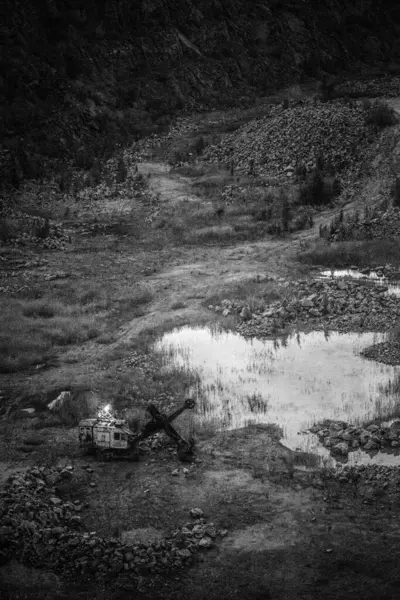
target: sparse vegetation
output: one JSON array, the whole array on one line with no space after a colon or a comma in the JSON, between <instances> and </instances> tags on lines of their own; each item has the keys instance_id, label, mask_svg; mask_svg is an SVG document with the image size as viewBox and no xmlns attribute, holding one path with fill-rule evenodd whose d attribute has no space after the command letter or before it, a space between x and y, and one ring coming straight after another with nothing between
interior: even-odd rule
<instances>
[{"instance_id":1,"label":"sparse vegetation","mask_svg":"<svg viewBox=\"0 0 400 600\"><path fill-rule=\"evenodd\" d=\"M64 347L73 344L80 344L88 340L93 339L106 331L106 317L111 309L121 312L136 314L142 314L143 306L152 300L152 292L147 288L138 288L126 296L117 298L105 293L99 288L84 285L79 288L71 287L56 287L50 292L46 293L37 288L28 289L24 297L10 304L6 299L0 300L0 305L4 321L0 336L0 373L14 372L25 369L33 365L54 361Z\"/></svg>"},{"instance_id":2,"label":"sparse vegetation","mask_svg":"<svg viewBox=\"0 0 400 600\"><path fill-rule=\"evenodd\" d=\"M393 187L392 193L394 206L400 206L400 178L396 177Z\"/></svg>"},{"instance_id":3,"label":"sparse vegetation","mask_svg":"<svg viewBox=\"0 0 400 600\"><path fill-rule=\"evenodd\" d=\"M394 125L398 122L395 111L385 102L380 100L376 100L365 105L366 113L366 123L377 126L378 128L382 128Z\"/></svg>"},{"instance_id":4,"label":"sparse vegetation","mask_svg":"<svg viewBox=\"0 0 400 600\"><path fill-rule=\"evenodd\" d=\"M328 204L336 199L341 194L341 187L338 178L326 175L324 177L322 160L319 156L316 168L310 173L300 185L299 196L300 203L305 205L320 206Z\"/></svg>"},{"instance_id":5,"label":"sparse vegetation","mask_svg":"<svg viewBox=\"0 0 400 600\"><path fill-rule=\"evenodd\" d=\"M384 264L389 263L395 266L400 266L400 241L396 238L389 238L382 240L348 241L329 243L323 240L316 242L312 248L299 255L298 260L304 263L328 267L346 267L353 265L360 267L368 266L372 267Z\"/></svg>"}]
</instances>

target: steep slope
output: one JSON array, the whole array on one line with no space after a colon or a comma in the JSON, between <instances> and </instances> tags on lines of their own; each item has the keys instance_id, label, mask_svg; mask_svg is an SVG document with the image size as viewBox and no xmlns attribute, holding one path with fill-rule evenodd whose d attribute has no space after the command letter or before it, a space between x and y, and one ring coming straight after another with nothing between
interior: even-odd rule
<instances>
[{"instance_id":1,"label":"steep slope","mask_svg":"<svg viewBox=\"0 0 400 600\"><path fill-rule=\"evenodd\" d=\"M356 0L350 4L342 0L329 0L322 4L316 0L293 0L285 2L254 0L146 0L135 2L124 0L40 0L34 4L26 0L3 0L1 9L0 96L0 124L3 141L0 155L2 164L1 175L16 186L23 176L41 176L49 163L69 157L82 166L92 166L94 158L111 152L115 144L164 125L169 115L185 106L189 108L231 104L241 98L250 99L256 95L304 77L319 78L323 72L331 73L394 61L399 57L400 9L387 1Z\"/></svg>"}]
</instances>

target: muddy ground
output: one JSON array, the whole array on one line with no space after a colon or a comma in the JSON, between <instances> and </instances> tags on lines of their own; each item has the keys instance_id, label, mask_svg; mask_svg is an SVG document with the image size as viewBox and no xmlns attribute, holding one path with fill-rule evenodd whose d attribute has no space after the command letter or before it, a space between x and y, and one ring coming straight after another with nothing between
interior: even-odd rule
<instances>
[{"instance_id":1,"label":"muddy ground","mask_svg":"<svg viewBox=\"0 0 400 600\"><path fill-rule=\"evenodd\" d=\"M325 473L314 466L312 458L289 451L279 442L280 434L273 426L258 426L198 439L196 460L185 475L175 455L165 449L142 457L137 463L97 463L79 454L76 428L47 427L41 434L44 442L25 453L18 451L19 440L30 431L30 419L3 420L0 453L2 481L15 470L46 462L80 465L91 463L95 488L84 482L79 490L80 500L88 505L82 515L84 528L106 537L134 530L146 539L161 535L186 521L191 508L200 507L209 521L228 533L211 548L200 552L195 565L164 578L118 576L108 583L64 581L52 573L22 565L13 560L0 567L0 590L3 598L20 599L96 598L110 600L121 598L265 599L284 600L379 598L388 600L399 598L400 487L389 495L379 484L363 485L357 482L342 483L325 477ZM298 278L302 268L294 262L301 243L317 237L319 225L328 222L336 210L329 208L317 214L313 228L279 239L270 238L227 246L176 247L171 251L132 248L128 239L91 241L77 234L66 251L44 253L54 268L62 269L70 265L77 278L102 274L105 286L111 286L116 279L137 281L144 267L150 267L145 281L154 294L145 312L129 320L115 319L115 337L105 346L92 341L69 348L52 367L2 376L2 388L12 389L27 407L29 394L57 391L68 385L90 385L104 368L111 355L133 342L149 328L162 331L175 325L206 323L219 318L206 308L204 300L233 284L251 282L259 273L272 277ZM145 176L150 172L149 186L167 208L180 211L181 201L207 205L207 200L193 195L189 178L168 173L169 166L147 160L138 167ZM344 207L347 212L366 203L360 196ZM116 367L109 377L117 385L119 375ZM75 499L73 490L66 490L66 496ZM171 474L178 467L178 476Z\"/></svg>"}]
</instances>

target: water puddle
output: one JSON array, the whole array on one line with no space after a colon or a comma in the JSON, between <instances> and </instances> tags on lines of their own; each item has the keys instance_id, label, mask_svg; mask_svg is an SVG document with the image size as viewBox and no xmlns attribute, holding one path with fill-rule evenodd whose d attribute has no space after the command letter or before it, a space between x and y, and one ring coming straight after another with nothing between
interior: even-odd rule
<instances>
[{"instance_id":1,"label":"water puddle","mask_svg":"<svg viewBox=\"0 0 400 600\"><path fill-rule=\"evenodd\" d=\"M168 333L157 342L155 349L163 353L165 368L176 366L196 371L200 378L199 388L190 392L197 401L195 420L201 425L209 425L220 430L229 430L243 427L251 423L277 423L283 431L282 443L291 449L317 454L328 462L333 462L328 449L322 446L315 435L304 433L311 425L324 419L342 420L354 424L361 425L375 418L387 420L394 416L397 399L393 384L400 373L400 368L364 360L359 354L365 347L385 340L385 333L344 333L319 331L295 333L282 338L265 340L246 339L236 333L201 327L195 328L185 327ZM400 458L387 449L372 456L360 450L349 453L349 463L400 464Z\"/></svg>"},{"instance_id":2,"label":"water puddle","mask_svg":"<svg viewBox=\"0 0 400 600\"><path fill-rule=\"evenodd\" d=\"M376 272L371 270L368 274L360 272L359 270L350 268L351 269L331 269L325 270L320 273L319 279L345 279L345 278L358 280L371 282L377 285L385 285L388 289L386 293L390 295L394 295L400 297L400 281L396 280L390 280L383 276L379 276Z\"/></svg>"}]
</instances>

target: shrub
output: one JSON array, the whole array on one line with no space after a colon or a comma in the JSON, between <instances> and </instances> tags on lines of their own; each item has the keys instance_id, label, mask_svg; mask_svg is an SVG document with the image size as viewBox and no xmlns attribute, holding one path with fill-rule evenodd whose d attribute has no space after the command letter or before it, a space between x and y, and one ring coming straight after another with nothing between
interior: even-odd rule
<instances>
[{"instance_id":1,"label":"shrub","mask_svg":"<svg viewBox=\"0 0 400 600\"><path fill-rule=\"evenodd\" d=\"M318 93L319 97L323 102L327 102L332 100L334 95L335 83L333 79L329 79L328 76L324 75L321 80L318 86Z\"/></svg>"},{"instance_id":2,"label":"shrub","mask_svg":"<svg viewBox=\"0 0 400 600\"><path fill-rule=\"evenodd\" d=\"M300 179L301 181L305 181L305 180L307 176L307 170L305 164L301 162L299 162L296 166L295 170L295 174L299 180Z\"/></svg>"},{"instance_id":3,"label":"shrub","mask_svg":"<svg viewBox=\"0 0 400 600\"><path fill-rule=\"evenodd\" d=\"M64 171L60 176L58 182L60 192L68 192L70 187L71 181L70 175L66 172Z\"/></svg>"},{"instance_id":4,"label":"shrub","mask_svg":"<svg viewBox=\"0 0 400 600\"><path fill-rule=\"evenodd\" d=\"M201 153L204 149L206 144L203 136L200 136L195 138L190 146L190 149L195 151L197 155L198 154L202 154Z\"/></svg>"},{"instance_id":5,"label":"shrub","mask_svg":"<svg viewBox=\"0 0 400 600\"><path fill-rule=\"evenodd\" d=\"M55 316L58 307L54 303L47 301L39 300L32 302L23 307L22 311L24 316L35 318L43 318L47 319Z\"/></svg>"},{"instance_id":6,"label":"shrub","mask_svg":"<svg viewBox=\"0 0 400 600\"><path fill-rule=\"evenodd\" d=\"M289 202L286 196L285 195L282 199L281 210L281 214L282 226L284 231L288 231L289 227L289 223L291 219L291 211L290 207Z\"/></svg>"},{"instance_id":7,"label":"shrub","mask_svg":"<svg viewBox=\"0 0 400 600\"><path fill-rule=\"evenodd\" d=\"M91 170L90 174L92 178L93 184L95 186L100 184L101 180L101 173L100 166L98 162L95 162L95 163Z\"/></svg>"},{"instance_id":8,"label":"shrub","mask_svg":"<svg viewBox=\"0 0 400 600\"><path fill-rule=\"evenodd\" d=\"M396 176L396 179L394 183L392 194L393 194L393 202L394 206L400 206L400 178Z\"/></svg>"},{"instance_id":9,"label":"shrub","mask_svg":"<svg viewBox=\"0 0 400 600\"><path fill-rule=\"evenodd\" d=\"M1 240L4 244L5 243L9 240L11 236L11 232L9 223L7 219L3 219L1 220L0 221L0 242Z\"/></svg>"},{"instance_id":10,"label":"shrub","mask_svg":"<svg viewBox=\"0 0 400 600\"><path fill-rule=\"evenodd\" d=\"M324 183L322 175L320 171L315 169L301 186L299 192L299 199L301 204L306 205L319 205L324 204Z\"/></svg>"},{"instance_id":11,"label":"shrub","mask_svg":"<svg viewBox=\"0 0 400 600\"><path fill-rule=\"evenodd\" d=\"M313 226L313 218L311 212L312 209L309 207L304 207L296 216L291 222L290 229L292 232L305 229L305 228Z\"/></svg>"},{"instance_id":12,"label":"shrub","mask_svg":"<svg viewBox=\"0 0 400 600\"><path fill-rule=\"evenodd\" d=\"M318 154L316 157L316 164L315 169L320 172L323 172L324 168L324 159L322 153L318 153Z\"/></svg>"},{"instance_id":13,"label":"shrub","mask_svg":"<svg viewBox=\"0 0 400 600\"><path fill-rule=\"evenodd\" d=\"M376 100L366 108L366 123L374 125L378 127L382 128L396 124L398 121L395 111L384 101Z\"/></svg>"},{"instance_id":14,"label":"shrub","mask_svg":"<svg viewBox=\"0 0 400 600\"><path fill-rule=\"evenodd\" d=\"M35 228L35 236L41 239L43 239L47 238L50 234L50 223L48 218L46 218L43 224Z\"/></svg>"},{"instance_id":15,"label":"shrub","mask_svg":"<svg viewBox=\"0 0 400 600\"><path fill-rule=\"evenodd\" d=\"M127 169L124 161L122 157L121 156L118 162L116 177L116 183L121 183L125 181L127 177Z\"/></svg>"},{"instance_id":16,"label":"shrub","mask_svg":"<svg viewBox=\"0 0 400 600\"><path fill-rule=\"evenodd\" d=\"M75 162L76 166L82 169L87 170L93 166L95 158L88 148L81 147L77 151L75 155Z\"/></svg>"}]
</instances>

